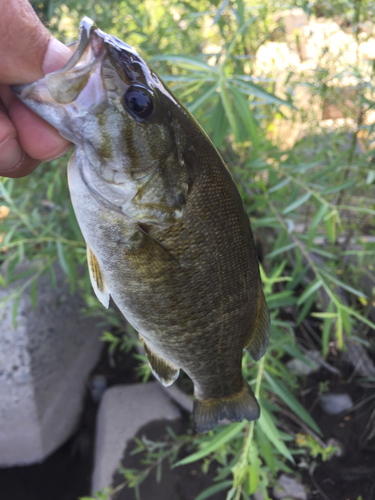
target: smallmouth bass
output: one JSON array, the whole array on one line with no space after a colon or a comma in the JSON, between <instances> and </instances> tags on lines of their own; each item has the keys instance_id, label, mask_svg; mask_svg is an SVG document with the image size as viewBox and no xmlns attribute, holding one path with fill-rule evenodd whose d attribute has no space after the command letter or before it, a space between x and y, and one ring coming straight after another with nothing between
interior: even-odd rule
<instances>
[{"instance_id":1,"label":"smallmouth bass","mask_svg":"<svg viewBox=\"0 0 375 500\"><path fill-rule=\"evenodd\" d=\"M197 432L206 432L222 419L237 421L258 419L260 412L258 402L241 374L241 359L245 347L255 361L262 357L268 344L269 316L262 288L254 242L248 218L238 191L220 155L197 122L132 47L97 28L89 18L83 18L75 51L64 68L28 85L14 86L13 90L25 104L50 123L66 138L74 143L76 149L68 165L68 179L73 206L86 243L91 283L100 301L107 308L111 296L126 318L138 331L154 375L164 385L173 384L182 368L194 382L194 422Z\"/></svg>"}]
</instances>

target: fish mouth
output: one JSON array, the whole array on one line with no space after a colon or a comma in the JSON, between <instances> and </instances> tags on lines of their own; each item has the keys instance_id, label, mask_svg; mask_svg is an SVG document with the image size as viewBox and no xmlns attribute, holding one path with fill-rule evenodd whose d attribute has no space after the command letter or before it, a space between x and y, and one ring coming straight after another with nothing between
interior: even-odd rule
<instances>
[{"instance_id":1,"label":"fish mouth","mask_svg":"<svg viewBox=\"0 0 375 500\"><path fill-rule=\"evenodd\" d=\"M52 125L66 138L77 144L77 130L72 130L72 117L76 118L90 112L95 107L107 100L107 93L103 85L100 68L106 51L106 44L108 36L98 28L90 18L84 17L80 23L79 34L79 40L71 47L75 51L62 69L48 74L43 78L35 82L23 85L14 85L10 87L21 101Z\"/></svg>"},{"instance_id":2,"label":"fish mouth","mask_svg":"<svg viewBox=\"0 0 375 500\"><path fill-rule=\"evenodd\" d=\"M48 74L41 80L28 84L10 86L13 92L22 99L27 99L32 91L37 86L39 82L44 81L46 86L56 101L62 104L66 104L73 95L63 96L62 93L74 85L80 77L90 69L95 59L99 57L103 52L103 48L104 42L103 37L100 37L100 31L89 17L84 17L81 21L79 31L79 38L78 42L73 42L70 47L75 49L72 56L67 62L63 68L54 72ZM65 84L63 90L56 91L63 78L66 78L71 71L74 75L70 75L70 85Z\"/></svg>"}]
</instances>

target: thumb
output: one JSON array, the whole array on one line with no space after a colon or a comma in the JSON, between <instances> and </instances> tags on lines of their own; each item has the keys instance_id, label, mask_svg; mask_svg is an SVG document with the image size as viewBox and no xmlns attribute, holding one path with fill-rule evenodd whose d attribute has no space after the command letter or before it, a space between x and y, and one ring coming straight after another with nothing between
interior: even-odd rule
<instances>
[{"instance_id":1,"label":"thumb","mask_svg":"<svg viewBox=\"0 0 375 500\"><path fill-rule=\"evenodd\" d=\"M43 77L47 73L62 67L71 54L70 50L60 42L55 39L43 25L27 0L0 0L1 11L0 20L0 83L7 84L18 84L29 83Z\"/></svg>"}]
</instances>

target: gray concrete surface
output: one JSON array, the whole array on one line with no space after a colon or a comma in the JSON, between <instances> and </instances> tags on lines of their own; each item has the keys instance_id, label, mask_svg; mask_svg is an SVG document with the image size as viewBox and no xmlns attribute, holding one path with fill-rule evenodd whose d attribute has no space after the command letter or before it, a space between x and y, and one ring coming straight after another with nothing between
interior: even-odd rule
<instances>
[{"instance_id":1,"label":"gray concrete surface","mask_svg":"<svg viewBox=\"0 0 375 500\"><path fill-rule=\"evenodd\" d=\"M32 309L30 293L27 289L23 294L19 304L16 329L14 329L12 319L12 302L0 311L0 467L35 463L41 461L57 448L72 434L79 418L87 376L98 360L102 344L98 339L103 329L97 325L97 319L84 317L80 311L84 305L83 300L76 296L71 296L62 271L56 267L57 290L53 290L49 277L40 277L37 290L37 310ZM0 298L5 297L16 285L23 284L21 280L4 290L0 288Z\"/></svg>"},{"instance_id":2,"label":"gray concrete surface","mask_svg":"<svg viewBox=\"0 0 375 500\"><path fill-rule=\"evenodd\" d=\"M162 388L158 382L151 382L146 384L139 384L115 386L105 392L100 404L97 420L94 466L92 482L92 495L96 491L100 491L105 487L111 485L112 478L125 451L128 441L132 439L140 428L153 420L164 419L174 420L180 417L180 412Z\"/></svg>"}]
</instances>

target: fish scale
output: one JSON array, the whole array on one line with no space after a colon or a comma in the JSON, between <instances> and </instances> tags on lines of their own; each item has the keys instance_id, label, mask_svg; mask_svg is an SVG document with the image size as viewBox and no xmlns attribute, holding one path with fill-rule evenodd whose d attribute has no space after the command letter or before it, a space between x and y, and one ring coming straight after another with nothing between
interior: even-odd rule
<instances>
[{"instance_id":1,"label":"fish scale","mask_svg":"<svg viewBox=\"0 0 375 500\"><path fill-rule=\"evenodd\" d=\"M235 421L258 419L260 410L252 390L242 376L241 368L243 349L248 349L255 362L265 353L269 334L269 315L262 289L256 252L249 221L237 189L221 157L201 127L134 49L118 39L101 31L86 17L81 22L79 40L72 58L65 67L34 83L12 88L23 102L58 129L62 135L76 144L68 169L69 187L75 213L88 249L88 263L92 285L100 301L108 308L110 296L127 319L138 331L154 375L165 385L173 383L182 368L194 382L194 424L198 432L206 432L223 419Z\"/></svg>"}]
</instances>

